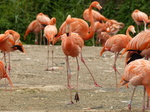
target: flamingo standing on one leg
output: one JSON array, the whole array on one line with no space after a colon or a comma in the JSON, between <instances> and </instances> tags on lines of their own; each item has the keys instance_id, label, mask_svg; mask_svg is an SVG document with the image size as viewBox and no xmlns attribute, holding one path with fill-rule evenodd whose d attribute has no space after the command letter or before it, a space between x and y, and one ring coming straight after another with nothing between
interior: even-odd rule
<instances>
[{"instance_id":1,"label":"flamingo standing on one leg","mask_svg":"<svg viewBox=\"0 0 150 112\"><path fill-rule=\"evenodd\" d=\"M114 72L115 70L116 85L116 89L118 92L117 87L117 77L116 72L118 72L120 74L117 69L116 66L116 62L118 57L121 50L126 47L130 40L132 39L130 35L129 34L130 30L132 33L135 33L135 30L133 25L130 25L126 31L126 35L122 34L118 34L111 37L107 40L105 44L100 53L101 56L103 52L108 51L115 53L115 58L113 66Z\"/></svg>"},{"instance_id":2,"label":"flamingo standing on one leg","mask_svg":"<svg viewBox=\"0 0 150 112\"><path fill-rule=\"evenodd\" d=\"M110 19L108 19L97 11L93 10L92 11L92 15L94 19L95 23L97 21L101 23L104 21L108 21ZM84 9L83 16L84 20L89 21L90 23L89 10L90 9L86 9L85 11Z\"/></svg>"},{"instance_id":3,"label":"flamingo standing on one leg","mask_svg":"<svg viewBox=\"0 0 150 112\"><path fill-rule=\"evenodd\" d=\"M94 78L89 69L85 63L83 58L82 55L82 47L84 46L84 42L80 35L76 33L73 33L71 30L72 26L71 28L72 19L70 18L66 20L67 25L66 32L70 32L65 34L64 33L61 37L62 41L62 49L64 53L66 56L67 73L67 86L70 90L70 100L71 100L70 104L73 104L71 90L73 88L70 83L71 73L71 71L69 63L69 58L68 58L69 56L74 57L76 57L77 63L77 67L78 65L77 70L78 68L77 77L77 91L78 89L78 82L79 68L78 57L80 53L81 57L81 60L87 68L89 71L94 81L94 84L99 87L101 86L99 85L98 85ZM80 100L79 99L78 92L76 92L75 98L76 102Z\"/></svg>"},{"instance_id":4,"label":"flamingo standing on one leg","mask_svg":"<svg viewBox=\"0 0 150 112\"><path fill-rule=\"evenodd\" d=\"M44 29L44 36L46 37L48 44L47 42L48 48L48 53L47 57L48 55L47 60L47 67L46 69L48 72L49 68L48 70L49 62L49 47L52 43L52 47L54 46L54 40L53 42L55 35L56 37L57 32L56 23L56 18L53 18L53 23L50 23L54 25L47 25ZM50 70L54 70L53 65L53 52L54 52L52 48L52 50L52 69Z\"/></svg>"},{"instance_id":5,"label":"flamingo standing on one leg","mask_svg":"<svg viewBox=\"0 0 150 112\"><path fill-rule=\"evenodd\" d=\"M135 90L137 86L142 85L144 86L144 92L143 101L143 105L142 112L146 111L145 110L145 90L150 98L150 68L149 70L150 66L150 62L147 60L142 59L138 59L134 61L132 61L125 67L123 76L122 77L121 81L122 85L124 85L130 82L134 87L134 89L130 100L128 106L128 107L131 112L131 105Z\"/></svg>"},{"instance_id":6,"label":"flamingo standing on one leg","mask_svg":"<svg viewBox=\"0 0 150 112\"><path fill-rule=\"evenodd\" d=\"M45 28L41 25L43 24L39 24L41 23L37 20L32 21L30 24L29 24L27 28L24 36L24 40L25 40L27 35L31 32L35 33L35 44L38 44L38 33L40 33L40 46L42 43L42 30Z\"/></svg>"},{"instance_id":7,"label":"flamingo standing on one leg","mask_svg":"<svg viewBox=\"0 0 150 112\"><path fill-rule=\"evenodd\" d=\"M136 9L132 12L131 16L133 20L134 20L137 25L138 31L139 33L139 27L138 26L142 24L143 22L144 24L144 30L146 30L146 27L147 23L150 23L150 20L148 19L148 15L145 13L137 9Z\"/></svg>"}]
</instances>

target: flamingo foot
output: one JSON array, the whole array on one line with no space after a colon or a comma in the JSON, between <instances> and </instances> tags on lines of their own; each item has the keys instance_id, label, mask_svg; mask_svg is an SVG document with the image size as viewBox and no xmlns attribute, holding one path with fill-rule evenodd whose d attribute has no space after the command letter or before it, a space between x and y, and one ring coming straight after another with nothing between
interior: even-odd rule
<instances>
[{"instance_id":1,"label":"flamingo foot","mask_svg":"<svg viewBox=\"0 0 150 112\"><path fill-rule=\"evenodd\" d=\"M147 109L147 107L143 106L142 105L143 109L142 107L142 112L145 112L145 109Z\"/></svg>"},{"instance_id":2,"label":"flamingo foot","mask_svg":"<svg viewBox=\"0 0 150 112\"><path fill-rule=\"evenodd\" d=\"M76 92L74 100L76 101L76 104L79 100L79 97L78 92Z\"/></svg>"},{"instance_id":3,"label":"flamingo foot","mask_svg":"<svg viewBox=\"0 0 150 112\"><path fill-rule=\"evenodd\" d=\"M150 107L145 106L145 110L146 109L150 110Z\"/></svg>"},{"instance_id":4,"label":"flamingo foot","mask_svg":"<svg viewBox=\"0 0 150 112\"><path fill-rule=\"evenodd\" d=\"M54 68L48 69L48 68L44 70L46 71L54 71Z\"/></svg>"},{"instance_id":5,"label":"flamingo foot","mask_svg":"<svg viewBox=\"0 0 150 112\"><path fill-rule=\"evenodd\" d=\"M73 87L68 84L67 87L69 89L73 89Z\"/></svg>"},{"instance_id":6,"label":"flamingo foot","mask_svg":"<svg viewBox=\"0 0 150 112\"><path fill-rule=\"evenodd\" d=\"M10 65L9 67L8 65L8 71L12 70L11 69Z\"/></svg>"},{"instance_id":7,"label":"flamingo foot","mask_svg":"<svg viewBox=\"0 0 150 112\"><path fill-rule=\"evenodd\" d=\"M73 103L75 102L71 101L67 104L70 105L75 104Z\"/></svg>"},{"instance_id":8,"label":"flamingo foot","mask_svg":"<svg viewBox=\"0 0 150 112\"><path fill-rule=\"evenodd\" d=\"M103 87L101 86L98 84L97 83L97 82L94 82L94 85L97 87Z\"/></svg>"},{"instance_id":9,"label":"flamingo foot","mask_svg":"<svg viewBox=\"0 0 150 112\"><path fill-rule=\"evenodd\" d=\"M131 104L128 104L128 108L130 112L131 110Z\"/></svg>"}]
</instances>

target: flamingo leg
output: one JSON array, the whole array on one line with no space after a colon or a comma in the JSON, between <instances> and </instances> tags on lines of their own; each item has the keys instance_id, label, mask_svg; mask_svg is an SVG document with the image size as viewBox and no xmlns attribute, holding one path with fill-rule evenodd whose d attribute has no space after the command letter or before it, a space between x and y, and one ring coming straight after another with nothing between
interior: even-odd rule
<instances>
[{"instance_id":1,"label":"flamingo leg","mask_svg":"<svg viewBox=\"0 0 150 112\"><path fill-rule=\"evenodd\" d=\"M75 96L75 98L74 98L77 103L79 101L78 88L78 84L79 72L79 68L80 70L79 65L78 58L76 56L77 66L77 88L76 86L77 90Z\"/></svg>"},{"instance_id":2,"label":"flamingo leg","mask_svg":"<svg viewBox=\"0 0 150 112\"><path fill-rule=\"evenodd\" d=\"M133 90L131 97L131 99L129 101L128 108L130 112L131 110L131 106L133 98L135 91L136 87L134 87Z\"/></svg>"},{"instance_id":3,"label":"flamingo leg","mask_svg":"<svg viewBox=\"0 0 150 112\"><path fill-rule=\"evenodd\" d=\"M11 72L10 74L11 66L10 62L11 64L10 59L10 53L8 53L9 62L8 69L8 74L7 78L9 82L11 87L10 90L11 92L12 90L13 85L10 79L11 77Z\"/></svg>"},{"instance_id":4,"label":"flamingo leg","mask_svg":"<svg viewBox=\"0 0 150 112\"><path fill-rule=\"evenodd\" d=\"M7 64L6 57L6 52L4 52L4 57L5 69L7 73L7 70L9 74L8 74L7 78L11 85L11 87L10 91L12 91L12 86L13 88L12 83L10 79L10 53L8 53L9 60L9 64L7 68ZM5 80L5 91L7 89L6 82L6 77Z\"/></svg>"},{"instance_id":5,"label":"flamingo leg","mask_svg":"<svg viewBox=\"0 0 150 112\"><path fill-rule=\"evenodd\" d=\"M53 63L54 51L54 45L51 46L52 50L52 69L50 70L54 71L53 65L54 61Z\"/></svg>"},{"instance_id":6,"label":"flamingo leg","mask_svg":"<svg viewBox=\"0 0 150 112\"><path fill-rule=\"evenodd\" d=\"M146 90L144 86L144 90L143 99L143 103L142 112L145 112L145 96Z\"/></svg>"},{"instance_id":7,"label":"flamingo leg","mask_svg":"<svg viewBox=\"0 0 150 112\"><path fill-rule=\"evenodd\" d=\"M96 81L90 70L86 64L82 55L82 52L81 55L81 61L82 61L89 72L94 82L94 85L97 87L101 87Z\"/></svg>"},{"instance_id":8,"label":"flamingo leg","mask_svg":"<svg viewBox=\"0 0 150 112\"><path fill-rule=\"evenodd\" d=\"M143 20L144 24L144 30L146 30L146 25L148 24L144 21Z\"/></svg>"},{"instance_id":9,"label":"flamingo leg","mask_svg":"<svg viewBox=\"0 0 150 112\"><path fill-rule=\"evenodd\" d=\"M11 68L10 59L10 53L8 53L9 60L8 71L9 76L11 76L10 72Z\"/></svg>"},{"instance_id":10,"label":"flamingo leg","mask_svg":"<svg viewBox=\"0 0 150 112\"><path fill-rule=\"evenodd\" d=\"M40 45L42 45L42 39L43 39L42 35L42 31L40 31ZM45 45L45 44L44 43L44 45Z\"/></svg>"},{"instance_id":11,"label":"flamingo leg","mask_svg":"<svg viewBox=\"0 0 150 112\"><path fill-rule=\"evenodd\" d=\"M38 33L35 33L35 44L38 45Z\"/></svg>"},{"instance_id":12,"label":"flamingo leg","mask_svg":"<svg viewBox=\"0 0 150 112\"><path fill-rule=\"evenodd\" d=\"M146 109L150 109L149 106L149 96L147 94L147 102Z\"/></svg>"},{"instance_id":13,"label":"flamingo leg","mask_svg":"<svg viewBox=\"0 0 150 112\"><path fill-rule=\"evenodd\" d=\"M51 46L51 44L48 43L48 47L46 48L48 48L47 52L48 50L47 57L47 66L46 71L54 71L53 64L53 49L54 45L53 45ZM52 48L52 65L51 69L47 69L49 68L49 55L50 49L49 51L50 47L50 45Z\"/></svg>"},{"instance_id":14,"label":"flamingo leg","mask_svg":"<svg viewBox=\"0 0 150 112\"><path fill-rule=\"evenodd\" d=\"M137 24L137 30L139 34L140 31L139 26Z\"/></svg>"},{"instance_id":15,"label":"flamingo leg","mask_svg":"<svg viewBox=\"0 0 150 112\"><path fill-rule=\"evenodd\" d=\"M48 43L47 50L47 66L46 71L50 70L48 69L49 65L49 49L50 45Z\"/></svg>"},{"instance_id":16,"label":"flamingo leg","mask_svg":"<svg viewBox=\"0 0 150 112\"><path fill-rule=\"evenodd\" d=\"M115 72L116 85L116 90L118 93L118 84L117 81L118 83L117 78L117 73L120 74L117 69L116 67L116 63L119 53L118 51L116 54L115 52L115 58L113 66L113 68Z\"/></svg>"},{"instance_id":17,"label":"flamingo leg","mask_svg":"<svg viewBox=\"0 0 150 112\"><path fill-rule=\"evenodd\" d=\"M95 47L95 43L94 36L92 39L93 47Z\"/></svg>"},{"instance_id":18,"label":"flamingo leg","mask_svg":"<svg viewBox=\"0 0 150 112\"><path fill-rule=\"evenodd\" d=\"M72 92L73 86L72 88L70 84L71 76L71 69L70 68L68 56L67 55L66 59L67 73L67 86L70 92L70 103L67 104L74 104L74 102L72 100Z\"/></svg>"},{"instance_id":19,"label":"flamingo leg","mask_svg":"<svg viewBox=\"0 0 150 112\"><path fill-rule=\"evenodd\" d=\"M44 44L45 46L45 42L44 39L45 41L45 39L42 34L42 30L40 32L40 45L42 45L42 41L44 41ZM41 27L40 25L40 29L42 29Z\"/></svg>"},{"instance_id":20,"label":"flamingo leg","mask_svg":"<svg viewBox=\"0 0 150 112\"><path fill-rule=\"evenodd\" d=\"M67 72L67 87L70 89L74 88L73 87L72 88L70 84L71 76L71 69L70 68L68 56L67 55L66 60Z\"/></svg>"},{"instance_id":21,"label":"flamingo leg","mask_svg":"<svg viewBox=\"0 0 150 112\"><path fill-rule=\"evenodd\" d=\"M6 57L6 53L4 51L4 58L5 68L7 71L7 66Z\"/></svg>"},{"instance_id":22,"label":"flamingo leg","mask_svg":"<svg viewBox=\"0 0 150 112\"><path fill-rule=\"evenodd\" d=\"M117 56L115 52L115 58L113 68L115 72L116 84L116 90L118 93L118 84L117 81L118 83L117 78L116 70L117 72L116 65Z\"/></svg>"},{"instance_id":23,"label":"flamingo leg","mask_svg":"<svg viewBox=\"0 0 150 112\"><path fill-rule=\"evenodd\" d=\"M119 55L119 51L117 54L115 52L115 58L113 68L115 72L116 72L121 76L122 76L118 70L117 70L116 66L116 62Z\"/></svg>"},{"instance_id":24,"label":"flamingo leg","mask_svg":"<svg viewBox=\"0 0 150 112\"><path fill-rule=\"evenodd\" d=\"M6 52L4 52L4 57L3 55L4 59L5 67L6 73L7 71L7 67L6 56ZM5 91L7 89L6 82L6 77L5 80Z\"/></svg>"}]
</instances>

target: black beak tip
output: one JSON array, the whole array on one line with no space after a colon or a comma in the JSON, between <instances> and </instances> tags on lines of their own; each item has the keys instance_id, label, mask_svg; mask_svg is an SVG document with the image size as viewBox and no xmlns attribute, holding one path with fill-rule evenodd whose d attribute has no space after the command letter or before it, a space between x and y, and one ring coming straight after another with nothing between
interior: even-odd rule
<instances>
[{"instance_id":1,"label":"black beak tip","mask_svg":"<svg viewBox=\"0 0 150 112\"><path fill-rule=\"evenodd\" d=\"M15 45L11 48L13 48L17 47L15 48L22 52L24 52L21 46L17 45Z\"/></svg>"}]
</instances>

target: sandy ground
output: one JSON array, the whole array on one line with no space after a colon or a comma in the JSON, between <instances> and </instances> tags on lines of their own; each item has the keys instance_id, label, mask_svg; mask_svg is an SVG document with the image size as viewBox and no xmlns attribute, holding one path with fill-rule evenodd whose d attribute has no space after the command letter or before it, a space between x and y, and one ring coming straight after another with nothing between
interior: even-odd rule
<instances>
[{"instance_id":1,"label":"sandy ground","mask_svg":"<svg viewBox=\"0 0 150 112\"><path fill-rule=\"evenodd\" d=\"M47 46L29 45L24 45L26 53L24 54L18 51L12 52L11 55L11 79L13 83L14 87L11 92L7 81L7 87L5 90L5 79L0 80L0 112L45 112L56 112L54 111L63 112L68 112L81 111L85 112L88 111L111 112L129 112L127 107L129 99L130 99L133 87L130 84L130 88L122 87L119 88L118 92L116 92L115 83L115 75L112 66L114 59L114 54L109 52L105 52L102 57L98 55L101 49L100 47L83 47L83 56L87 65L88 65L96 80L103 88L95 87L88 71L82 62L80 61L79 91L80 101L72 105L67 105L70 100L69 91L66 86L67 82L66 73L65 57L62 51L61 46L54 46L54 71L45 71L46 67L47 51ZM136 91L132 105L132 112L141 112L143 93L143 87L138 87ZM75 58L70 58L70 63L72 75L72 86L74 87L73 92L73 98L75 93L76 83L76 62ZM124 66L124 57L117 60L117 65L118 69L122 74ZM118 75L118 83L121 77ZM51 66L51 57L50 59L50 68ZM3 55L1 52L0 56L2 57Z\"/></svg>"}]
</instances>

